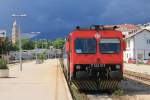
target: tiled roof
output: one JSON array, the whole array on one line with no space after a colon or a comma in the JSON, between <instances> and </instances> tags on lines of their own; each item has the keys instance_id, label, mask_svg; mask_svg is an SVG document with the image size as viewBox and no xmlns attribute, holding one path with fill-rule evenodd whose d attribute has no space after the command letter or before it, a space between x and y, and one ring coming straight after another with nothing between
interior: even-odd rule
<instances>
[{"instance_id":1,"label":"tiled roof","mask_svg":"<svg viewBox=\"0 0 150 100\"><path fill-rule=\"evenodd\" d=\"M121 28L133 29L137 29L138 27L136 25L132 24L122 24L120 25L116 25L119 26Z\"/></svg>"},{"instance_id":2,"label":"tiled roof","mask_svg":"<svg viewBox=\"0 0 150 100\"><path fill-rule=\"evenodd\" d=\"M128 35L126 35L126 38L129 38L134 36L144 31L146 31L150 32L149 30L145 29L140 29L142 30L138 30L138 31Z\"/></svg>"},{"instance_id":3,"label":"tiled roof","mask_svg":"<svg viewBox=\"0 0 150 100\"><path fill-rule=\"evenodd\" d=\"M140 28L140 27L134 24L119 24L117 25L107 25L105 26L110 27L117 26L119 28L117 30L121 31L128 30L139 30Z\"/></svg>"},{"instance_id":4,"label":"tiled roof","mask_svg":"<svg viewBox=\"0 0 150 100\"><path fill-rule=\"evenodd\" d=\"M120 31L127 30L139 30L141 28L139 26L132 24L119 24L121 25L116 25L120 28L117 30L122 30Z\"/></svg>"}]
</instances>

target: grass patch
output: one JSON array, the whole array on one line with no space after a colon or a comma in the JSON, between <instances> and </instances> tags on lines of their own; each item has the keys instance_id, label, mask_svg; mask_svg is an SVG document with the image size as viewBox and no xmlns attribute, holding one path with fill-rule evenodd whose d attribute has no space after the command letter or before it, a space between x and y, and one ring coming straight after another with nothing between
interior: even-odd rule
<instances>
[{"instance_id":1,"label":"grass patch","mask_svg":"<svg viewBox=\"0 0 150 100\"><path fill-rule=\"evenodd\" d=\"M124 91L121 89L117 89L114 93L115 96L123 96L124 95Z\"/></svg>"},{"instance_id":2,"label":"grass patch","mask_svg":"<svg viewBox=\"0 0 150 100\"><path fill-rule=\"evenodd\" d=\"M71 90L73 94L73 99L76 100L89 100L86 94L81 92L78 90L72 87Z\"/></svg>"}]
</instances>

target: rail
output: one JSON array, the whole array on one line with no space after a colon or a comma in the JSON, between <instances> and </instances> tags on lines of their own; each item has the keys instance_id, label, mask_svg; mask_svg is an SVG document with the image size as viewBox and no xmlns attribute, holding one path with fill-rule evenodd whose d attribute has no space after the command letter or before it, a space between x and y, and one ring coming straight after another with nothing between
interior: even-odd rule
<instances>
[{"instance_id":1,"label":"rail","mask_svg":"<svg viewBox=\"0 0 150 100\"><path fill-rule=\"evenodd\" d=\"M150 86L150 75L145 74L131 71L125 70L124 71L124 77L131 79L144 84Z\"/></svg>"}]
</instances>

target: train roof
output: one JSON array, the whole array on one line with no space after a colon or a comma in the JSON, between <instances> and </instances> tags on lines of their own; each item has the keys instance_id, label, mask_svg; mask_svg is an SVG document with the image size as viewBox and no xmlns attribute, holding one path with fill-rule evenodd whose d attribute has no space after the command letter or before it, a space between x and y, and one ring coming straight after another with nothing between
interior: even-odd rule
<instances>
[{"instance_id":1,"label":"train roof","mask_svg":"<svg viewBox=\"0 0 150 100\"><path fill-rule=\"evenodd\" d=\"M93 25L89 27L83 27L77 26L76 29L72 30L74 31L69 34L71 34L77 31L109 31L122 32L116 29L120 28L116 26L109 26L97 25Z\"/></svg>"},{"instance_id":2,"label":"train roof","mask_svg":"<svg viewBox=\"0 0 150 100\"><path fill-rule=\"evenodd\" d=\"M88 32L89 33L90 32L94 33L97 32L102 32L103 34L103 36L108 36L109 37L113 36L114 37L115 36L120 37L124 37L124 36L121 31L117 30L119 27L115 26L109 26L97 25L93 25L89 27L81 27L77 26L76 29L75 29L70 33L69 34L67 37L68 39L71 35L71 37L75 35L76 33L76 36L81 36L82 32L84 35L84 33L88 33L86 34L89 36Z\"/></svg>"},{"instance_id":3,"label":"train roof","mask_svg":"<svg viewBox=\"0 0 150 100\"><path fill-rule=\"evenodd\" d=\"M98 31L96 32L101 31L110 31L120 33L122 32L116 29L120 28L116 26L109 26L97 25L93 25L89 27L83 27L77 26L76 29L75 29L70 33L68 34L70 35L74 33L74 32L81 31Z\"/></svg>"}]
</instances>

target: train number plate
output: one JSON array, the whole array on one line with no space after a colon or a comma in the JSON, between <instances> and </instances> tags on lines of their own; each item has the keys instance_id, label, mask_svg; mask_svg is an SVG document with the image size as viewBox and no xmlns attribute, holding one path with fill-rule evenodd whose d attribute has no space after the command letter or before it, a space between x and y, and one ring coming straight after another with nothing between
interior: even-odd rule
<instances>
[{"instance_id":1,"label":"train number plate","mask_svg":"<svg viewBox=\"0 0 150 100\"><path fill-rule=\"evenodd\" d=\"M95 67L105 67L105 65L101 64L93 64L90 66Z\"/></svg>"}]
</instances>

